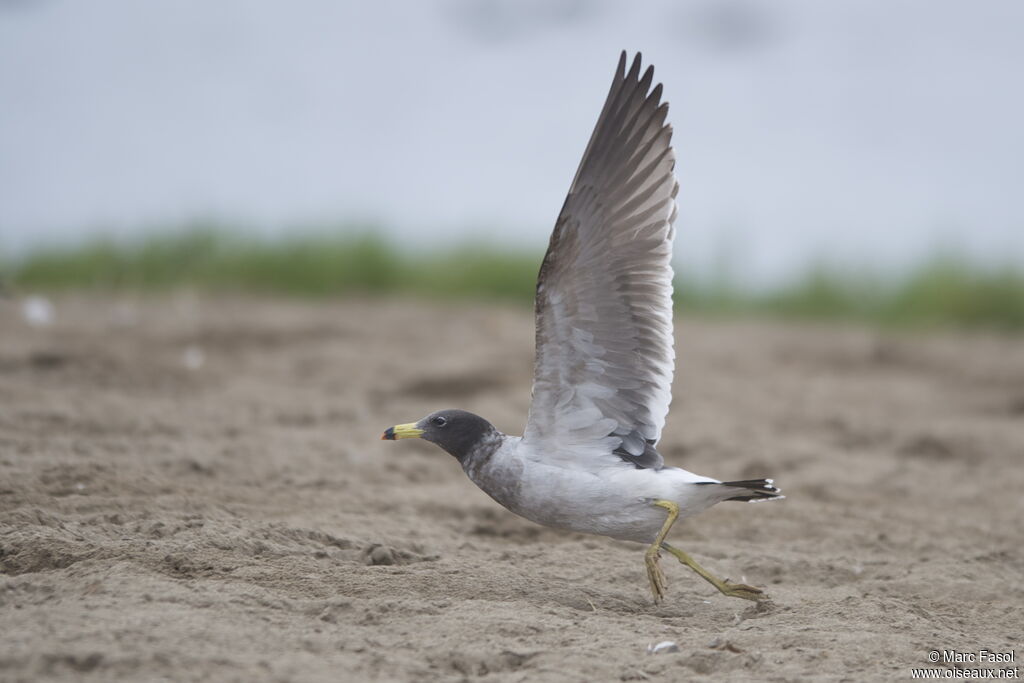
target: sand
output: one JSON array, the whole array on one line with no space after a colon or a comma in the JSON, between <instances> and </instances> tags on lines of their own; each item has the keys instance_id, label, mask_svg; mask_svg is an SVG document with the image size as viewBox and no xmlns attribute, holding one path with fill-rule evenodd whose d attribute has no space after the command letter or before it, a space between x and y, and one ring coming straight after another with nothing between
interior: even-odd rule
<instances>
[{"instance_id":1,"label":"sand","mask_svg":"<svg viewBox=\"0 0 1024 683\"><path fill-rule=\"evenodd\" d=\"M665 604L651 604L639 545L540 528L501 509L466 479L454 459L427 443L379 441L383 429L445 406L483 413L505 432L520 433L528 406L532 366L532 315L524 308L386 301L305 303L182 295L153 298L58 298L54 324L31 328L14 300L0 302L0 680L320 681L873 680L910 677L910 667L927 667L929 650L1020 651L1024 629L1024 345L1021 338L982 334L896 334L857 328L747 321L682 320L677 323L679 365L673 407L660 448L668 463L727 480L773 476L789 499L755 505L728 502L676 527L673 540L718 574L764 587L772 599L760 605L723 596L669 556L663 559L670 586ZM680 651L648 655L648 644L674 640Z\"/></svg>"}]
</instances>

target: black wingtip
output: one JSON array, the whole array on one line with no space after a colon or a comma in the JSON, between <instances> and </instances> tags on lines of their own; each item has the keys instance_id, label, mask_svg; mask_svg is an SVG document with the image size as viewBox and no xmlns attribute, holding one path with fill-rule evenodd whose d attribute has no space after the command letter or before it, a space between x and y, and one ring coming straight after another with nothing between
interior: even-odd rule
<instances>
[{"instance_id":1,"label":"black wingtip","mask_svg":"<svg viewBox=\"0 0 1024 683\"><path fill-rule=\"evenodd\" d=\"M627 78L631 81L636 81L639 76L642 58L641 53L637 52L635 56L630 68Z\"/></svg>"},{"instance_id":2,"label":"black wingtip","mask_svg":"<svg viewBox=\"0 0 1024 683\"><path fill-rule=\"evenodd\" d=\"M627 54L626 50L622 50L619 59L616 70L616 80L621 80L625 75L625 67L627 58Z\"/></svg>"},{"instance_id":3,"label":"black wingtip","mask_svg":"<svg viewBox=\"0 0 1024 683\"><path fill-rule=\"evenodd\" d=\"M650 93L647 99L652 101L660 103L663 91L663 85L659 82Z\"/></svg>"}]
</instances>

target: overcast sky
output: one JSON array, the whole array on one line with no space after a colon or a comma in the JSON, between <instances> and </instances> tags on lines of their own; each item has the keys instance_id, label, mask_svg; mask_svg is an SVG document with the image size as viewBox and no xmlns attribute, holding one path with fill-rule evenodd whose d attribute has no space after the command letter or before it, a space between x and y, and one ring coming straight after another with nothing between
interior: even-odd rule
<instances>
[{"instance_id":1,"label":"overcast sky","mask_svg":"<svg viewBox=\"0 0 1024 683\"><path fill-rule=\"evenodd\" d=\"M204 216L275 234L300 224L370 220L398 239L441 248L470 236L542 250L608 87L620 48L643 51L671 103L681 189L676 255L683 266L706 267L724 253L752 280L780 278L820 256L879 264L906 264L942 245L959 246L983 258L1024 262L1024 39L1024 3L1011 0L968 3L953 0L816 2L716 0L630 2L567 0L447 0L439 2L257 2L250 0L0 0L0 248L10 251L99 232L127 234Z\"/></svg>"}]
</instances>

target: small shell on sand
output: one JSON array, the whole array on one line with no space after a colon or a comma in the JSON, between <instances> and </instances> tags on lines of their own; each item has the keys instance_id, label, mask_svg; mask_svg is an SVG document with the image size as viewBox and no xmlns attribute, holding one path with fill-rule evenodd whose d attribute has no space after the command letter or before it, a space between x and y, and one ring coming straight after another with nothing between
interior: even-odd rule
<instances>
[{"instance_id":1,"label":"small shell on sand","mask_svg":"<svg viewBox=\"0 0 1024 683\"><path fill-rule=\"evenodd\" d=\"M652 654L673 653L680 652L680 648L676 642L672 641L663 641L656 644L650 644L647 648L647 653Z\"/></svg>"}]
</instances>

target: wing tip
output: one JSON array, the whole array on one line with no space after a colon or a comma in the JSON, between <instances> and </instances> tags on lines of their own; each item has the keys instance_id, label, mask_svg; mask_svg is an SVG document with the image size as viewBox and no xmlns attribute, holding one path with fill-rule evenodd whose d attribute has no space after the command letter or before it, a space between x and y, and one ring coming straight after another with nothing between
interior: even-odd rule
<instances>
[{"instance_id":1,"label":"wing tip","mask_svg":"<svg viewBox=\"0 0 1024 683\"><path fill-rule=\"evenodd\" d=\"M635 84L644 94L645 98L655 97L656 101L660 101L664 85L660 82L654 83L655 68L654 64L648 64L641 76L642 58L642 52L636 52L631 62L627 74L626 65L629 55L628 51L623 49L620 54L616 71L616 82L626 82ZM668 105L665 101L662 105Z\"/></svg>"},{"instance_id":2,"label":"wing tip","mask_svg":"<svg viewBox=\"0 0 1024 683\"><path fill-rule=\"evenodd\" d=\"M637 52L630 67L628 75L626 76L627 80L634 82L638 80L640 72L642 57L642 53Z\"/></svg>"}]
</instances>

